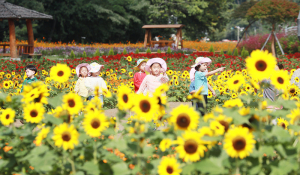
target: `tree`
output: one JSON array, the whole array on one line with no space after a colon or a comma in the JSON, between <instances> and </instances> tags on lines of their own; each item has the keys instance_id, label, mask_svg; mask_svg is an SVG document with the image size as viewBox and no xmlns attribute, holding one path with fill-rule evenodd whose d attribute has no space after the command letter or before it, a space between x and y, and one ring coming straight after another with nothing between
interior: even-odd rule
<instances>
[{"instance_id":1,"label":"tree","mask_svg":"<svg viewBox=\"0 0 300 175\"><path fill-rule=\"evenodd\" d=\"M291 2L287 0L263 0L258 2L252 7L247 11L247 13L246 17L249 19L255 19L259 20L260 19L272 25L272 42L271 47L272 53L275 57L275 41L274 32L278 24L285 22L288 20L292 20L298 17L299 9L300 9L297 3Z\"/></svg>"}]
</instances>

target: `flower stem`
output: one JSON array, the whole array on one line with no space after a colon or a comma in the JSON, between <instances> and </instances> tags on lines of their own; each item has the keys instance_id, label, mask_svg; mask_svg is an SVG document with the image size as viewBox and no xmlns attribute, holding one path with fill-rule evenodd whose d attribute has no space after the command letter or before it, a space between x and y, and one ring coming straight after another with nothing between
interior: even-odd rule
<instances>
[{"instance_id":1,"label":"flower stem","mask_svg":"<svg viewBox=\"0 0 300 175\"><path fill-rule=\"evenodd\" d=\"M239 160L240 159L236 158L236 173L234 174L239 175Z\"/></svg>"},{"instance_id":2,"label":"flower stem","mask_svg":"<svg viewBox=\"0 0 300 175\"><path fill-rule=\"evenodd\" d=\"M97 162L97 150L96 146L97 148L96 141L94 141L93 145L94 143L93 147L94 145L94 151L93 155L94 159L94 163L97 164L98 160Z\"/></svg>"},{"instance_id":3,"label":"flower stem","mask_svg":"<svg viewBox=\"0 0 300 175\"><path fill-rule=\"evenodd\" d=\"M72 174L76 174L76 171L74 162L72 152L71 150L69 162L71 163L72 170Z\"/></svg>"}]
</instances>

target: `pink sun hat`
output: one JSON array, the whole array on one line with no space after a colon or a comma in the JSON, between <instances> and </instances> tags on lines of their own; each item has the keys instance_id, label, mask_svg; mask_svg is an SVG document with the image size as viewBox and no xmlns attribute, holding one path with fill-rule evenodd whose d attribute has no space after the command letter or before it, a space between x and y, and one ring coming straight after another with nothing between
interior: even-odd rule
<instances>
[{"instance_id":1,"label":"pink sun hat","mask_svg":"<svg viewBox=\"0 0 300 175\"><path fill-rule=\"evenodd\" d=\"M167 65L165 61L161 58L153 58L149 60L148 60L146 64L145 69L147 72L150 72L150 66L155 63L159 63L166 73L167 69Z\"/></svg>"},{"instance_id":2,"label":"pink sun hat","mask_svg":"<svg viewBox=\"0 0 300 175\"><path fill-rule=\"evenodd\" d=\"M195 64L190 67L195 67L198 62L204 58L206 57L197 57L195 61Z\"/></svg>"},{"instance_id":3,"label":"pink sun hat","mask_svg":"<svg viewBox=\"0 0 300 175\"><path fill-rule=\"evenodd\" d=\"M76 68L76 73L79 78L79 76L81 67L86 67L88 71L88 73L91 69L90 65L87 63L83 63L79 64Z\"/></svg>"},{"instance_id":4,"label":"pink sun hat","mask_svg":"<svg viewBox=\"0 0 300 175\"><path fill-rule=\"evenodd\" d=\"M195 67L204 63L208 63L209 66L212 62L213 61L209 58L207 57L203 57L205 58L202 58L199 62L192 66L194 66Z\"/></svg>"}]
</instances>

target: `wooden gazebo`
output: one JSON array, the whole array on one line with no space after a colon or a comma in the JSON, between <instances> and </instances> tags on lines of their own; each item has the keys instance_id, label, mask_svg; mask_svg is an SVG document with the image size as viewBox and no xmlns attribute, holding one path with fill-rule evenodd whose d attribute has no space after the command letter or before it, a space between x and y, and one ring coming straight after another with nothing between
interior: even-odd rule
<instances>
[{"instance_id":1,"label":"wooden gazebo","mask_svg":"<svg viewBox=\"0 0 300 175\"><path fill-rule=\"evenodd\" d=\"M182 24L169 24L171 25L166 24L164 25L144 25L142 28L146 29L144 43L144 47L147 47L147 45L152 46L155 44L158 44L163 47L164 46L171 46L173 42L174 43L177 45L175 45L176 49L178 49L179 41L181 44L181 48L183 48L182 33L182 28L185 26ZM176 40L176 42L172 41L164 40L156 41L152 41L151 38L152 38L151 33L151 29L155 29L156 28L173 28L177 29Z\"/></svg>"},{"instance_id":2,"label":"wooden gazebo","mask_svg":"<svg viewBox=\"0 0 300 175\"><path fill-rule=\"evenodd\" d=\"M34 36L32 26L32 20L37 19L53 19L52 15L48 15L32 10L19 6L9 3L4 0L0 0L0 20L7 19L8 19L9 27L9 32L10 44L0 44L3 48L3 53L0 53L0 56L11 56L11 58L17 58L18 56L19 55L24 54L28 54L29 55L34 53ZM27 28L28 34L28 44L21 44L17 45L16 43L16 39L15 30L14 20L19 20L21 19L25 19L26 21ZM6 47L10 47L10 53L6 53Z\"/></svg>"}]
</instances>

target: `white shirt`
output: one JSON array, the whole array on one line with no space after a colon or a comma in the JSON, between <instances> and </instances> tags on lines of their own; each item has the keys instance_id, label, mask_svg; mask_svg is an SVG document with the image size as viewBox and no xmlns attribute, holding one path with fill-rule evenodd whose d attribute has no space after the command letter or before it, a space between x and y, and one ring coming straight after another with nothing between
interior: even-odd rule
<instances>
[{"instance_id":1,"label":"white shirt","mask_svg":"<svg viewBox=\"0 0 300 175\"><path fill-rule=\"evenodd\" d=\"M87 77L85 80L85 85L89 92L89 96L92 95L94 95L94 91L97 86L99 87L99 94L102 94L103 96L102 92L102 88L107 89L106 83L105 82L103 78L101 77Z\"/></svg>"}]
</instances>

